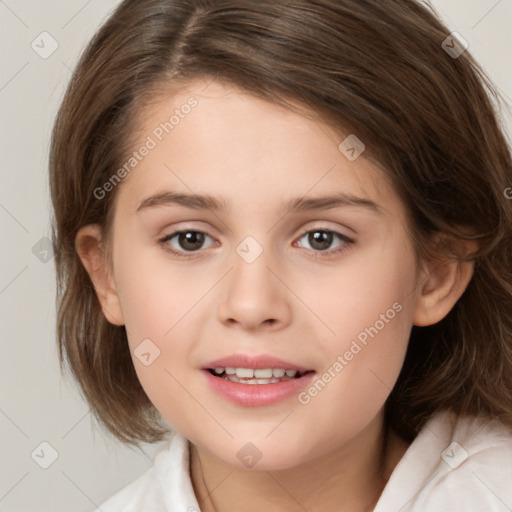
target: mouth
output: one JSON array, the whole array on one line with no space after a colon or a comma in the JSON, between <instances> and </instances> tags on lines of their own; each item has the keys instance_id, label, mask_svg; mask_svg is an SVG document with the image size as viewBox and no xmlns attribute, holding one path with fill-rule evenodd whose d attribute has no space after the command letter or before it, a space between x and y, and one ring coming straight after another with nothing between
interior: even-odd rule
<instances>
[{"instance_id":1,"label":"mouth","mask_svg":"<svg viewBox=\"0 0 512 512\"><path fill-rule=\"evenodd\" d=\"M262 407L276 405L284 401L291 399L312 382L316 371L303 366L281 359L269 354L244 354L238 353L206 363L202 369L206 383L214 393L240 407Z\"/></svg>"},{"instance_id":2,"label":"mouth","mask_svg":"<svg viewBox=\"0 0 512 512\"><path fill-rule=\"evenodd\" d=\"M219 367L205 369L215 377L236 383L260 385L273 384L302 378L306 375L314 372L313 370L301 371L295 369L277 368L257 368L259 369L249 368Z\"/></svg>"}]
</instances>

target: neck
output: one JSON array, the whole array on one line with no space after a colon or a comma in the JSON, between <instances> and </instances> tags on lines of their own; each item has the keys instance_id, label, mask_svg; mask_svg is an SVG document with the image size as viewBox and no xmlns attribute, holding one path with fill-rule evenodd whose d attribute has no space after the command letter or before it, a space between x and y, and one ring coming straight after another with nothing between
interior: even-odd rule
<instances>
[{"instance_id":1,"label":"neck","mask_svg":"<svg viewBox=\"0 0 512 512\"><path fill-rule=\"evenodd\" d=\"M190 469L192 484L202 512L229 512L235 510L277 512L323 512L327 510L366 512L373 510L394 468L409 446L394 433L384 428L383 415L379 415L370 425L347 445L340 446L317 458L294 467L276 471L246 470L235 468L216 457L208 451L191 445Z\"/></svg>"}]
</instances>

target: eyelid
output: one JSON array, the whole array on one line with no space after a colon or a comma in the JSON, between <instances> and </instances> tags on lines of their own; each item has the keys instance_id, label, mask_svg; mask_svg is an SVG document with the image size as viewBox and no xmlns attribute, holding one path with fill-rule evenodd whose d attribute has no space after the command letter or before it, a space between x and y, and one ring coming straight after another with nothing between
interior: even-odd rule
<instances>
[{"instance_id":1,"label":"eyelid","mask_svg":"<svg viewBox=\"0 0 512 512\"><path fill-rule=\"evenodd\" d=\"M165 235L161 238L160 237L159 241L168 241L178 235L184 233L198 233L206 236L214 240L214 237L213 237L208 233L204 231L196 229L185 228L183 229L177 229Z\"/></svg>"},{"instance_id":2,"label":"eyelid","mask_svg":"<svg viewBox=\"0 0 512 512\"><path fill-rule=\"evenodd\" d=\"M342 242L341 245L333 249L322 251L314 251L314 250L305 248L306 250L314 255L314 258L326 258L326 259L340 255L344 253L357 243L356 242L355 239L333 229L324 227L312 227L304 230L302 234L297 238L297 242L306 235L313 232L324 232L331 233Z\"/></svg>"},{"instance_id":3,"label":"eyelid","mask_svg":"<svg viewBox=\"0 0 512 512\"><path fill-rule=\"evenodd\" d=\"M333 224L329 221L313 221L314 226L310 224L312 223L307 223L305 227L301 231L301 232L298 238L302 238L305 234L316 231L323 231L333 233L338 235L342 238L355 244L355 237L357 234L355 231L347 226L341 226L338 224L334 226L328 224ZM346 233L347 230L350 234Z\"/></svg>"},{"instance_id":4,"label":"eyelid","mask_svg":"<svg viewBox=\"0 0 512 512\"><path fill-rule=\"evenodd\" d=\"M301 237L308 233L316 231L322 231L335 233L340 235L348 239L351 238L350 236L345 234L346 233L341 232L340 228L332 227L327 226L325 223L317 226L311 226L304 228L299 236ZM352 232L354 231L348 228L346 229Z\"/></svg>"},{"instance_id":5,"label":"eyelid","mask_svg":"<svg viewBox=\"0 0 512 512\"><path fill-rule=\"evenodd\" d=\"M323 226L304 228L299 236L294 239L293 246L306 235L315 231L331 233L342 242L340 246L336 248L323 251L317 251L305 248L301 245L298 245L314 255L314 258L332 258L343 253L351 248L356 243L354 239L336 230L323 225ZM205 231L188 227L185 227L175 230L159 239L159 243L165 251L181 259L186 260L201 258L212 246L194 251L183 251L172 248L168 242L180 234L190 232L199 233L214 240L213 246L218 246L219 242L212 236Z\"/></svg>"}]
</instances>

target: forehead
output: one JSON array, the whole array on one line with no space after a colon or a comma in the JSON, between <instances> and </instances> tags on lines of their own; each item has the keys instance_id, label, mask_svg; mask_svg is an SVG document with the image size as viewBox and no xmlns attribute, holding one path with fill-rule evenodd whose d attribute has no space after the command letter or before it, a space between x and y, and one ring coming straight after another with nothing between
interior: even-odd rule
<instances>
[{"instance_id":1,"label":"forehead","mask_svg":"<svg viewBox=\"0 0 512 512\"><path fill-rule=\"evenodd\" d=\"M380 202L386 210L401 207L400 203L380 166L363 152L355 161L347 158L345 139L354 137L349 132L341 133L322 120L307 118L280 105L263 100L233 86L209 79L200 79L191 82L156 100L139 111L134 123L137 134L134 151L146 146L151 148L137 163L124 180L118 192L136 208L142 197L166 189L215 195L231 204L237 201L249 201L258 197L260 206L293 197L342 191Z\"/></svg>"}]
</instances>

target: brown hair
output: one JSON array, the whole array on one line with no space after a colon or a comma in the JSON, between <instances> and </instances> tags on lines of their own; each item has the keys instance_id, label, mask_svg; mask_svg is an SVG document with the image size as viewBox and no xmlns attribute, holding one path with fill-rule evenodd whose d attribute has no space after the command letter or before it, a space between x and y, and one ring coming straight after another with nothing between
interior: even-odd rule
<instances>
[{"instance_id":1,"label":"brown hair","mask_svg":"<svg viewBox=\"0 0 512 512\"><path fill-rule=\"evenodd\" d=\"M95 291L73 245L78 230L87 224L100 223L108 240L116 191L99 201L92 192L106 182L125 160L128 149L138 135L133 121L147 103L196 77L215 77L275 103L286 105L291 98L344 132L355 133L366 144L367 154L380 162L407 208L417 260L433 256L432 234L447 234L442 250L446 257L456 257L449 239L478 239L474 275L462 297L443 320L429 327L413 327L403 369L386 405L387 423L408 440L412 440L426 420L437 410L450 409L460 414L487 414L512 427L512 208L504 193L512 184L511 155L492 103L500 99L489 79L467 51L455 59L441 45L450 32L427 8L411 0L166 0L124 0L88 44L74 72L57 117L52 135L50 159L50 182L54 213L53 235L58 284L58 337L61 368L67 362L97 418L121 441L133 444L161 440L167 429L139 383L130 357L125 328L109 324L103 315Z\"/></svg>"}]
</instances>

